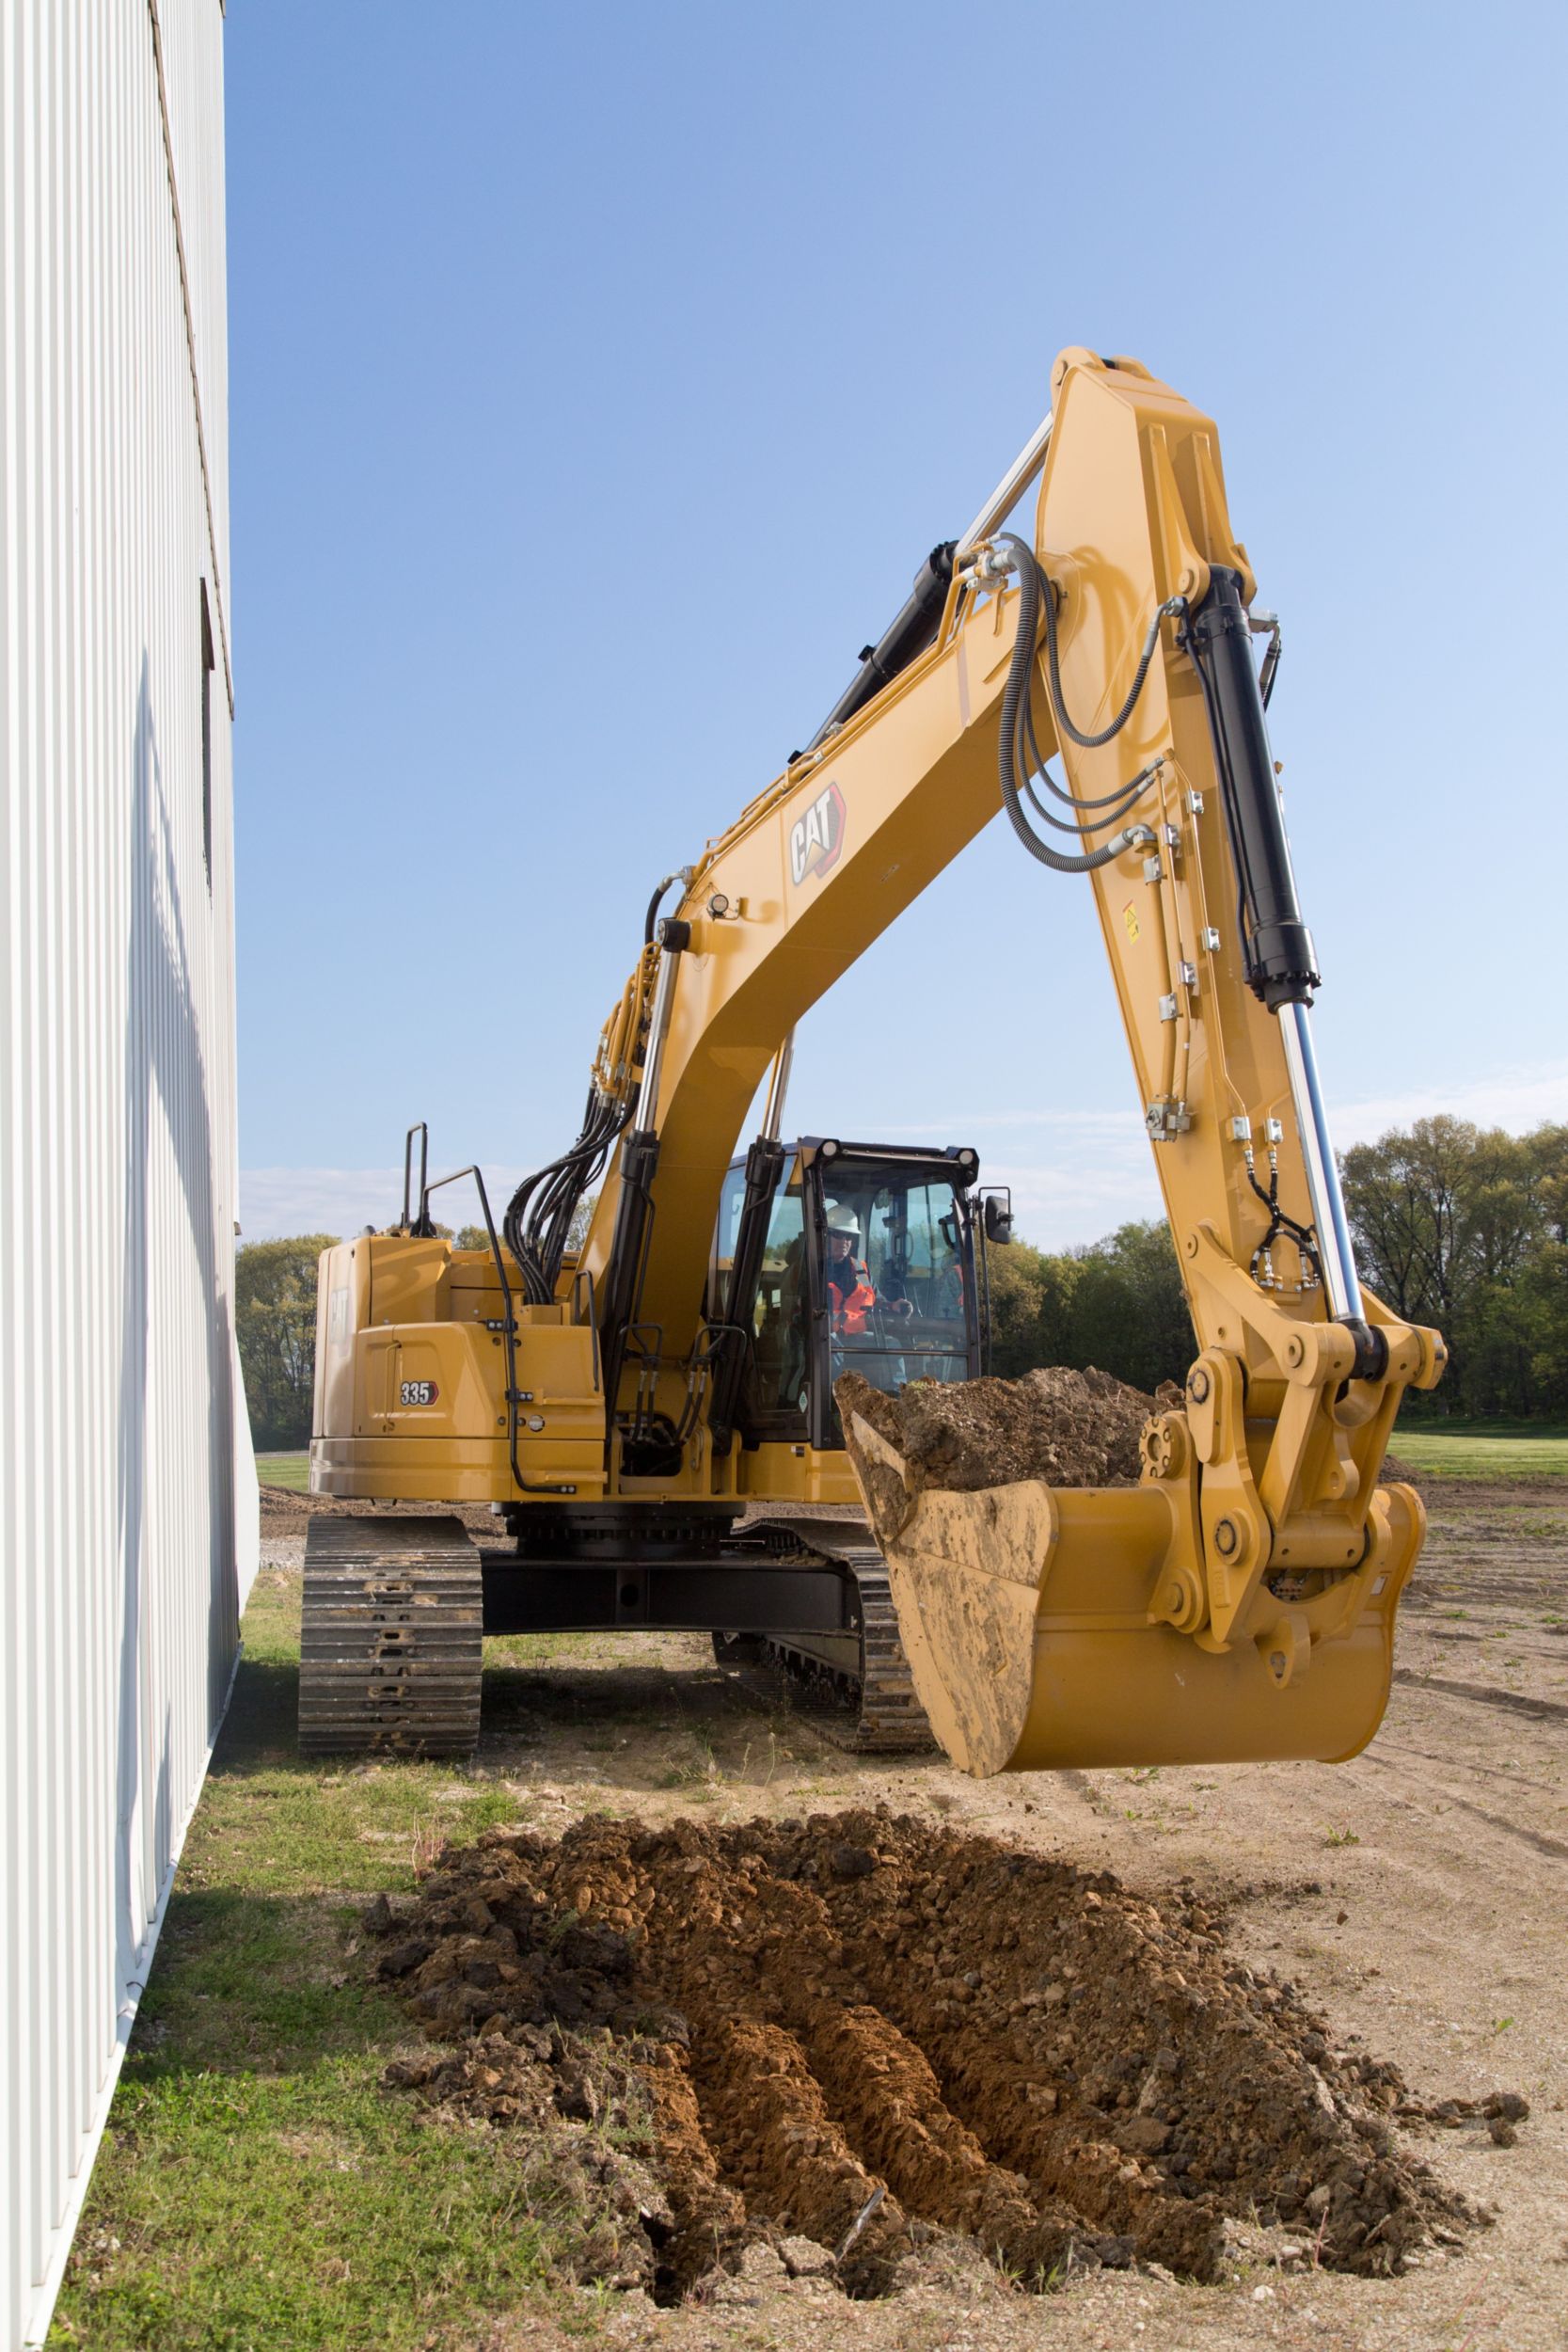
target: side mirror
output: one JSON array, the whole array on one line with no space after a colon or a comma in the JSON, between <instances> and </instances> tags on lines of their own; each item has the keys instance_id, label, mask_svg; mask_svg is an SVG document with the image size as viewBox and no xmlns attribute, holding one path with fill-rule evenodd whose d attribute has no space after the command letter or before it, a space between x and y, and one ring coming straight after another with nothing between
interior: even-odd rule
<instances>
[{"instance_id":1,"label":"side mirror","mask_svg":"<svg viewBox=\"0 0 1568 2352\"><path fill-rule=\"evenodd\" d=\"M988 1244L1010 1244L1013 1238L1013 1217L1009 1192L1001 1189L984 1194L982 1210L984 1236Z\"/></svg>"}]
</instances>

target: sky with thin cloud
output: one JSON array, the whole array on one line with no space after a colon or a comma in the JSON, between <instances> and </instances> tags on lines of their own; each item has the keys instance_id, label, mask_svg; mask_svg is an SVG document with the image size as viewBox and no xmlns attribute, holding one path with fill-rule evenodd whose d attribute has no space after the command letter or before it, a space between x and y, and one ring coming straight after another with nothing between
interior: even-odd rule
<instances>
[{"instance_id":1,"label":"sky with thin cloud","mask_svg":"<svg viewBox=\"0 0 1568 2352\"><path fill-rule=\"evenodd\" d=\"M1341 1145L1440 1109L1518 1130L1568 1115L1552 680L1561 665L1560 302L1560 124L1568 10L1391 4L1204 19L1155 8L711 7L322 8L304 0L230 0L227 43L243 1220L246 1236L387 1223L398 1210L403 1130L426 1117L437 1167L485 1164L494 1199L575 1136L598 1028L637 954L650 888L721 830L817 724L936 540L960 531L1046 409L1052 358L1069 342L1136 356L1217 419L1234 520L1286 640L1272 715L1305 910L1320 948L1319 1056ZM998 819L801 1024L790 1112L799 1131L975 1144L1038 1243L1085 1243L1159 1202L1087 885L1035 866Z\"/></svg>"},{"instance_id":2,"label":"sky with thin cloud","mask_svg":"<svg viewBox=\"0 0 1568 2352\"><path fill-rule=\"evenodd\" d=\"M1099 1238L1127 1221L1163 1214L1150 1150L1135 1108L1119 1112L974 1113L949 1120L945 1139L971 1141L981 1154L983 1181L1009 1185L1022 1232L1039 1247L1059 1249ZM317 1232L343 1234L389 1222L401 1207L402 1167L367 1169L261 1168L245 1172L243 1204L248 1238ZM1377 1137L1438 1111L1516 1133L1568 1117L1568 1060L1545 1071L1498 1075L1452 1089L1441 1103L1413 1092L1333 1106L1332 1126L1340 1148ZM446 1217L453 1223L479 1221L479 1203L470 1186L453 1187ZM520 1166L485 1171L494 1211L525 1169ZM923 1138L928 1129L888 1125L879 1130L879 1140L905 1142Z\"/></svg>"}]
</instances>

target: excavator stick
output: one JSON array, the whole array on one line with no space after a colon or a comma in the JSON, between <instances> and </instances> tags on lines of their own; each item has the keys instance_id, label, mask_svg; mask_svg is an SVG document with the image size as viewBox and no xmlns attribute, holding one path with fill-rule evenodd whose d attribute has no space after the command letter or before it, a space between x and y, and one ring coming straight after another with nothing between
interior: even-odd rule
<instances>
[{"instance_id":1,"label":"excavator stick","mask_svg":"<svg viewBox=\"0 0 1568 2352\"><path fill-rule=\"evenodd\" d=\"M1378 1483L1403 1390L1433 1385L1445 1360L1439 1335L1401 1322L1360 1286L1313 1052L1309 1009L1321 977L1296 890L1264 714L1278 622L1254 609L1247 552L1231 532L1213 425L1135 362L1070 350L1058 359L1033 543L1002 532L978 566L1020 580L998 780L1010 821L1037 860L1091 877L1199 1349L1181 1405L1147 1424L1139 1486L1085 1491L1029 1480L957 1493L933 1481L844 1396L849 1454L880 1542L918 1695L948 1756L969 1772L1352 1756L1374 1735L1388 1697L1394 1615L1425 1527L1412 1489ZM1069 856L1039 834L1022 802L1048 816L1030 771L1076 815L1085 848ZM1249 641L1266 628L1275 645L1260 675ZM1065 783L1045 771L1059 752Z\"/></svg>"}]
</instances>

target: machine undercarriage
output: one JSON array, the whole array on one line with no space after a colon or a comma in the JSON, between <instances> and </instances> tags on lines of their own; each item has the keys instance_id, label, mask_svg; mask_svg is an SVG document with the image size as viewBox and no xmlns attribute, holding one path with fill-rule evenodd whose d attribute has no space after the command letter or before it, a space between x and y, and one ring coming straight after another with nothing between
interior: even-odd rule
<instances>
[{"instance_id":1,"label":"machine undercarriage","mask_svg":"<svg viewBox=\"0 0 1568 2352\"><path fill-rule=\"evenodd\" d=\"M863 1752L915 1751L933 1744L898 1637L886 1565L861 1514L757 1519L737 1528L640 1530L631 1515L554 1560L477 1541L455 1515L316 1517L307 1540L299 1723L302 1754L378 1753L463 1756L472 1753L480 1732L483 1635L537 1632L709 1631L720 1665L786 1675L834 1742Z\"/></svg>"}]
</instances>

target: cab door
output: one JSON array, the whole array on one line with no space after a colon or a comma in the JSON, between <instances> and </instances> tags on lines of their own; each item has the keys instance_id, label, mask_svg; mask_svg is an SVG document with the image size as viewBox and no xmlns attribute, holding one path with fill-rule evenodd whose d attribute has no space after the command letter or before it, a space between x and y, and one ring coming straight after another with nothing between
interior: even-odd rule
<instances>
[{"instance_id":1,"label":"cab door","mask_svg":"<svg viewBox=\"0 0 1568 2352\"><path fill-rule=\"evenodd\" d=\"M789 1155L771 1206L760 1269L746 1318L752 1336L751 1375L748 1386L748 1420L758 1438L801 1440L806 1434L812 1334L809 1244L799 1153Z\"/></svg>"},{"instance_id":2,"label":"cab door","mask_svg":"<svg viewBox=\"0 0 1568 2352\"><path fill-rule=\"evenodd\" d=\"M804 1440L811 1343L810 1282L806 1265L807 1238L799 1153L784 1156L771 1202L757 1275L745 1300L732 1297L734 1267L743 1243L741 1226L746 1189L746 1163L738 1161L728 1170L721 1192L708 1288L710 1323L738 1325L746 1335L748 1357L737 1418L748 1440Z\"/></svg>"}]
</instances>

